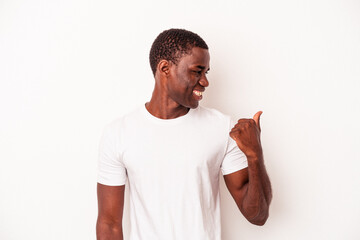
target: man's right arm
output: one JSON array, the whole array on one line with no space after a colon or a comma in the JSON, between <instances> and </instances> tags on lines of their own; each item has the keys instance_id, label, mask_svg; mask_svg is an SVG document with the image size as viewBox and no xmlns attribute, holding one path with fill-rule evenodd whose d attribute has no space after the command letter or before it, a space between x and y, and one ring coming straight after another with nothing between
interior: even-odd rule
<instances>
[{"instance_id":1,"label":"man's right arm","mask_svg":"<svg viewBox=\"0 0 360 240\"><path fill-rule=\"evenodd\" d=\"M97 183L98 210L98 217L96 226L97 240L123 240L122 220L124 203L124 199L125 185L117 186L109 186Z\"/></svg>"}]
</instances>

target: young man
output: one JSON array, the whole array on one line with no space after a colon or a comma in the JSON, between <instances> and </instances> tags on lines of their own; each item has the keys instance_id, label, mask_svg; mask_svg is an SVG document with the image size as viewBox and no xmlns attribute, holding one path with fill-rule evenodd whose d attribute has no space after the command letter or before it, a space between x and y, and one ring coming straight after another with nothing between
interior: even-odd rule
<instances>
[{"instance_id":1,"label":"young man","mask_svg":"<svg viewBox=\"0 0 360 240\"><path fill-rule=\"evenodd\" d=\"M161 33L155 40L150 51L150 63L155 79L155 85L151 101L130 113L115 120L105 127L100 145L98 187L98 198L99 212L97 224L97 236L99 240L112 239L123 240L122 221L125 183L128 178L130 199L130 240L221 240L219 182L219 172L223 174L227 187L243 215L253 224L263 225L267 219L272 196L270 182L265 169L260 138L260 126L259 121L261 112L256 113L253 119L240 119L234 126L229 117L215 110L199 106L202 94L209 85L206 75L209 70L209 62L210 58L207 45L197 34L181 29L171 29Z\"/></svg>"}]
</instances>

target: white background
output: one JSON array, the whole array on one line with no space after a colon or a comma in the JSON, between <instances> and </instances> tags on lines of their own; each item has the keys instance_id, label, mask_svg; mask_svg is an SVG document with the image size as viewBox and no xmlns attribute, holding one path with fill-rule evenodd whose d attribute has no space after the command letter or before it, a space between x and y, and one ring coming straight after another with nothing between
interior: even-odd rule
<instances>
[{"instance_id":1,"label":"white background","mask_svg":"<svg viewBox=\"0 0 360 240\"><path fill-rule=\"evenodd\" d=\"M9 240L32 239L95 239L95 224L97 215L96 174L98 147L101 132L105 124L149 100L154 82L148 61L148 53L153 40L161 31L172 27L185 28L200 34L209 45L211 57L210 85L201 104L215 108L236 118L252 117L255 112L262 109L262 141L267 169L272 182L274 196L268 221L263 227L252 225L245 220L221 181L223 240L254 239L360 239L360 181L359 172L360 139L359 135L360 107L360 2L347 0L267 1L152 1L36 0L28 1L0 0L0 239ZM126 237L128 233L128 213L125 208L124 225Z\"/></svg>"}]
</instances>

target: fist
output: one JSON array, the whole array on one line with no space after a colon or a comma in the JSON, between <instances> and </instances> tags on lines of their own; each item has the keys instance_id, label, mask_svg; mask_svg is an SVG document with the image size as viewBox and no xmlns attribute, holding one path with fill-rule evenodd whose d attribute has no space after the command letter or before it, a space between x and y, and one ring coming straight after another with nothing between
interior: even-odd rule
<instances>
[{"instance_id":1,"label":"fist","mask_svg":"<svg viewBox=\"0 0 360 240\"><path fill-rule=\"evenodd\" d=\"M263 112L261 110L254 115L253 119L242 119L238 120L237 124L233 127L229 134L231 138L235 140L238 146L244 153L248 158L256 158L262 155L262 150L260 138L260 134L261 130L260 125L260 116Z\"/></svg>"}]
</instances>

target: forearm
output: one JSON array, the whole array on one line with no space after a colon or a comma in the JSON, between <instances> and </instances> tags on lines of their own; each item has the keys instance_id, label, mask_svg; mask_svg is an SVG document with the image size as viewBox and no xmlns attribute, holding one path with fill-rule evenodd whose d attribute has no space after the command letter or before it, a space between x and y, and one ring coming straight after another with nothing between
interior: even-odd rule
<instances>
[{"instance_id":1,"label":"forearm","mask_svg":"<svg viewBox=\"0 0 360 240\"><path fill-rule=\"evenodd\" d=\"M123 233L121 224L111 223L109 223L97 220L96 228L97 240L123 240Z\"/></svg>"},{"instance_id":2,"label":"forearm","mask_svg":"<svg viewBox=\"0 0 360 240\"><path fill-rule=\"evenodd\" d=\"M249 181L245 184L244 189L244 195L240 204L240 209L249 221L257 225L263 225L266 221L268 217L269 210L269 206L272 198L271 184L265 168L263 156L261 155L255 157L248 157L248 167Z\"/></svg>"},{"instance_id":3,"label":"forearm","mask_svg":"<svg viewBox=\"0 0 360 240\"><path fill-rule=\"evenodd\" d=\"M251 179L252 181L250 182L258 183L256 182L260 180L259 188L262 189L263 197L265 198L267 205L270 205L270 203L272 199L272 192L271 183L265 167L264 160L262 154L261 155L255 158L248 158L248 162L249 168L248 166L249 172L249 183Z\"/></svg>"}]
</instances>

